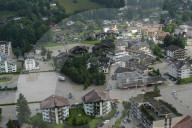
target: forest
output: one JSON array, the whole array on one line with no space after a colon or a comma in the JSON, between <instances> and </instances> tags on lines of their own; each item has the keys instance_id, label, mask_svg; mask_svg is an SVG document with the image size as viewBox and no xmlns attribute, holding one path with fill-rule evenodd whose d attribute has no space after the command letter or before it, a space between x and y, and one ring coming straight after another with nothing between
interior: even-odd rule
<instances>
[{"instance_id":1,"label":"forest","mask_svg":"<svg viewBox=\"0 0 192 128\"><path fill-rule=\"evenodd\" d=\"M50 24L53 23L57 23L61 21L63 19L70 16L70 14L65 13L65 8L58 3L60 2L55 2L56 6L51 8L50 3L54 2L53 1L49 0L9 0L11 1L4 0L0 0L0 12L7 12L13 14L12 16L6 17L1 17L0 15L0 20L5 20L6 22L2 24L0 24L0 39L2 40L11 41L12 43L14 53L22 53L30 51L31 49L36 43L43 35L45 33L50 29ZM118 0L113 0L117 2L115 2L111 5L115 7L119 7L120 5ZM43 21L45 20L41 19L44 17L48 17L48 20ZM17 20L12 20L16 17L18 17L21 19ZM78 10L74 13L79 13L80 11ZM107 3L103 3L101 4L105 4Z\"/></svg>"}]
</instances>

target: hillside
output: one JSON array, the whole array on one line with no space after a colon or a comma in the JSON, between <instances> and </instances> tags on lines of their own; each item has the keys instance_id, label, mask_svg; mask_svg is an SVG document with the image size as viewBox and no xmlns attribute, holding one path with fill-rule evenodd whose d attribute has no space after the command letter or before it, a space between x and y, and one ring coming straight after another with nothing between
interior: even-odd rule
<instances>
[{"instance_id":1,"label":"hillside","mask_svg":"<svg viewBox=\"0 0 192 128\"><path fill-rule=\"evenodd\" d=\"M61 5L65 8L67 14L68 13L72 13L78 10L86 10L99 8L103 8L106 6L93 2L92 2L89 0L75 0L77 1L76 3L72 1L75 1L73 0L57 0L60 4Z\"/></svg>"}]
</instances>

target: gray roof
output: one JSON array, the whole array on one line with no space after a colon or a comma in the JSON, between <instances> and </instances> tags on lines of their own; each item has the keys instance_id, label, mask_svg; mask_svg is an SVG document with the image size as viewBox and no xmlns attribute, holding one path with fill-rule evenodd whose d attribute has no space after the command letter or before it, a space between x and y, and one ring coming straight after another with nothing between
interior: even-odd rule
<instances>
[{"instance_id":1,"label":"gray roof","mask_svg":"<svg viewBox=\"0 0 192 128\"><path fill-rule=\"evenodd\" d=\"M126 72L122 74L117 75L117 77L121 79L134 78L142 78L143 76L139 73L136 71L132 72Z\"/></svg>"},{"instance_id":2,"label":"gray roof","mask_svg":"<svg viewBox=\"0 0 192 128\"><path fill-rule=\"evenodd\" d=\"M174 64L174 66L178 69L182 68L184 65L189 66L187 67L191 67L188 61L174 61L169 64Z\"/></svg>"},{"instance_id":3,"label":"gray roof","mask_svg":"<svg viewBox=\"0 0 192 128\"><path fill-rule=\"evenodd\" d=\"M173 45L171 45L169 46L165 49L173 52L177 50L180 50L181 48L177 46Z\"/></svg>"},{"instance_id":4,"label":"gray roof","mask_svg":"<svg viewBox=\"0 0 192 128\"><path fill-rule=\"evenodd\" d=\"M130 69L129 69L125 67L118 67L115 71L114 73L119 73L130 72Z\"/></svg>"}]
</instances>

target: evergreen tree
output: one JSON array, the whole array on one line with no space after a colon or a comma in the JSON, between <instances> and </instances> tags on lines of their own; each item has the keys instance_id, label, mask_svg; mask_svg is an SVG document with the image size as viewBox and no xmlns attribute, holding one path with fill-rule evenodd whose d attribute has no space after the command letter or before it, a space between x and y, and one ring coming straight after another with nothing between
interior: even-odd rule
<instances>
[{"instance_id":1,"label":"evergreen tree","mask_svg":"<svg viewBox=\"0 0 192 128\"><path fill-rule=\"evenodd\" d=\"M7 128L14 128L14 126L11 120L9 119L8 123L7 124Z\"/></svg>"},{"instance_id":2,"label":"evergreen tree","mask_svg":"<svg viewBox=\"0 0 192 128\"><path fill-rule=\"evenodd\" d=\"M20 93L19 95L19 99L17 101L16 105L17 117L20 123L25 123L29 121L31 113L30 108L29 109L28 103L23 94Z\"/></svg>"}]
</instances>

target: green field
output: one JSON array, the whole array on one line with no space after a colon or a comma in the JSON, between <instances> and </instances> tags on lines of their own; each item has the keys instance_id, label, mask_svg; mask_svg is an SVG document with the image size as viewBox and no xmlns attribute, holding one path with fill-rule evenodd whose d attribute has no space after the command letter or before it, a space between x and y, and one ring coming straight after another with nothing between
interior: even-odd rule
<instances>
[{"instance_id":1,"label":"green field","mask_svg":"<svg viewBox=\"0 0 192 128\"><path fill-rule=\"evenodd\" d=\"M63 46L63 44L57 43L49 43L45 44L45 47L54 47L59 46Z\"/></svg>"},{"instance_id":2,"label":"green field","mask_svg":"<svg viewBox=\"0 0 192 128\"><path fill-rule=\"evenodd\" d=\"M73 126L73 120L75 117L77 125L81 123L81 122L86 123L87 121L87 123L91 121L92 120L94 119L90 116L85 115L84 110L80 108L76 109L71 109L70 112L70 117L69 118L66 122L66 124L69 124L67 125ZM81 116L78 116L79 115Z\"/></svg>"},{"instance_id":3,"label":"green field","mask_svg":"<svg viewBox=\"0 0 192 128\"><path fill-rule=\"evenodd\" d=\"M97 40L93 41L83 41L80 43L85 44L91 44L94 45L92 44L100 43L102 41L100 40Z\"/></svg>"},{"instance_id":4,"label":"green field","mask_svg":"<svg viewBox=\"0 0 192 128\"><path fill-rule=\"evenodd\" d=\"M100 8L104 8L105 6L92 2L89 0L77 0L77 3L74 3L73 0L58 0L59 3L63 6L64 6L67 13L72 13L76 10L82 10L93 9Z\"/></svg>"}]
</instances>

